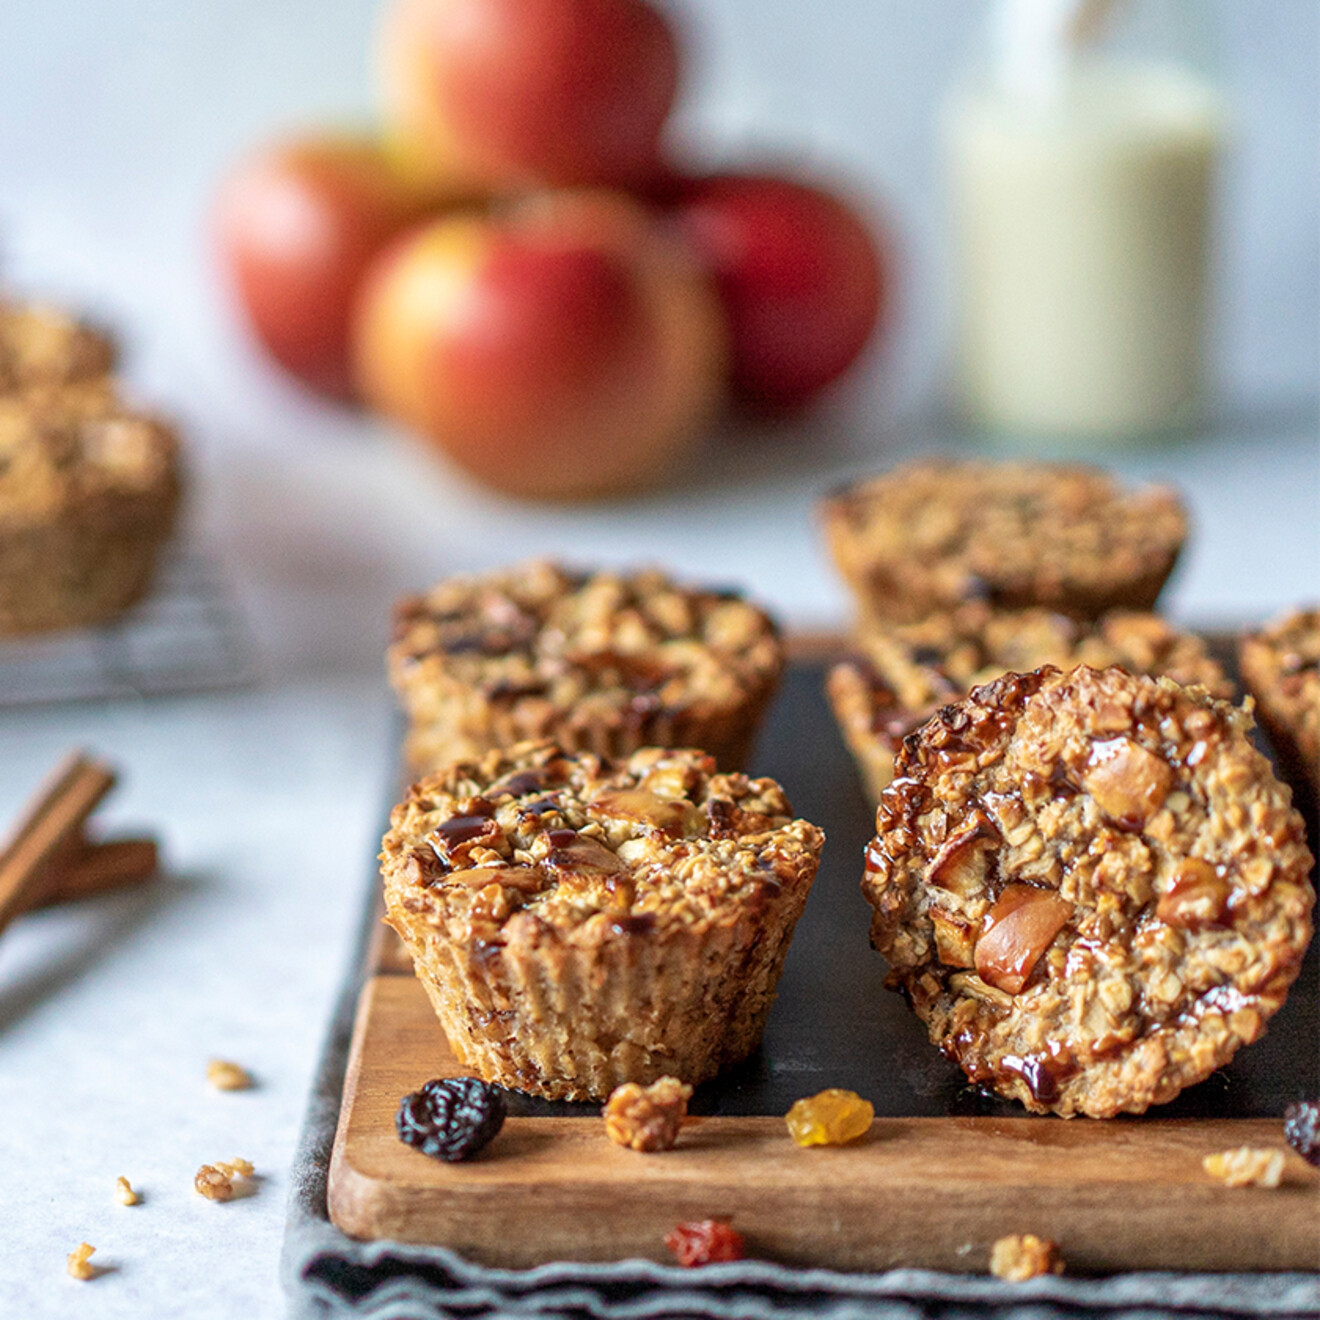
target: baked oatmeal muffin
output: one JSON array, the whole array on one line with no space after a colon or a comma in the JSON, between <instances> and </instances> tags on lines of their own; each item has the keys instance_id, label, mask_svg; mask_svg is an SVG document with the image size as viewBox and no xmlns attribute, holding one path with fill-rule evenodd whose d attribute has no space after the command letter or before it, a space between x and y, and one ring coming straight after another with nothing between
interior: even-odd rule
<instances>
[{"instance_id":1,"label":"baked oatmeal muffin","mask_svg":"<svg viewBox=\"0 0 1320 1320\"><path fill-rule=\"evenodd\" d=\"M102 332L60 310L41 304L26 304L0 300L0 393L7 394L34 386L60 385L104 376L114 368L117 354L113 340Z\"/></svg>"},{"instance_id":2,"label":"baked oatmeal muffin","mask_svg":"<svg viewBox=\"0 0 1320 1320\"><path fill-rule=\"evenodd\" d=\"M642 746L696 746L707 750L725 771L741 768L783 667L783 649L776 627L767 614L735 593L680 586L659 571L578 573L546 561L533 561L507 570L444 580L425 595L406 598L396 606L394 640L389 652L389 674L410 719L405 755L416 774L528 739L553 738L565 747L622 756Z\"/></svg>"},{"instance_id":3,"label":"baked oatmeal muffin","mask_svg":"<svg viewBox=\"0 0 1320 1320\"><path fill-rule=\"evenodd\" d=\"M918 461L850 486L822 502L825 534L835 563L855 595L864 621L911 622L977 598L1003 608L1042 607L1087 620L1115 608L1150 610L1174 565L1187 532L1186 514L1176 493L1164 486L1125 490L1108 473L1091 467L1024 463Z\"/></svg>"},{"instance_id":4,"label":"baked oatmeal muffin","mask_svg":"<svg viewBox=\"0 0 1320 1320\"><path fill-rule=\"evenodd\" d=\"M1278 755L1285 774L1296 786L1305 788L1313 806L1320 793L1320 607L1296 610L1277 618L1260 631L1241 639L1240 664L1243 680L1257 702L1261 721Z\"/></svg>"},{"instance_id":5,"label":"baked oatmeal muffin","mask_svg":"<svg viewBox=\"0 0 1320 1320\"><path fill-rule=\"evenodd\" d=\"M718 772L712 758L694 750L643 749L620 761L540 742L462 762L413 786L393 814L381 855L388 923L402 936L457 1056L485 1080L556 1099L602 1099L623 1082L649 1083L665 1075L695 1085L749 1054L758 1045L790 940L816 872L824 835L805 821L795 820L778 783Z\"/></svg>"},{"instance_id":6,"label":"baked oatmeal muffin","mask_svg":"<svg viewBox=\"0 0 1320 1320\"><path fill-rule=\"evenodd\" d=\"M1248 739L1250 715L1198 688L1110 669L1061 672L1047 667L1030 674L1007 674L941 711L905 743L877 812L877 835L868 850L862 889L873 908L872 943L891 963L890 986L902 990L940 1048L977 1082L1036 1111L1108 1117L1168 1101L1261 1035L1296 976L1311 933L1310 855L1289 794Z\"/></svg>"},{"instance_id":7,"label":"baked oatmeal muffin","mask_svg":"<svg viewBox=\"0 0 1320 1320\"><path fill-rule=\"evenodd\" d=\"M101 623L135 602L147 589L159 550L173 528L180 494L177 439L169 426L125 407L107 377L57 386L36 386L0 396L0 634L9 635Z\"/></svg>"},{"instance_id":8,"label":"baked oatmeal muffin","mask_svg":"<svg viewBox=\"0 0 1320 1320\"><path fill-rule=\"evenodd\" d=\"M1233 686L1198 637L1180 632L1156 614L1115 610L1092 622L1077 621L1044 609L1001 611L980 601L912 623L862 629L852 641L856 656L833 667L826 688L836 717L873 802L892 778L894 758L903 740L939 708L1009 671L1028 672L1048 664L1065 671L1084 664L1096 669L1117 665L1133 673L1165 675L1182 684L1202 684L1218 697L1232 698Z\"/></svg>"}]
</instances>

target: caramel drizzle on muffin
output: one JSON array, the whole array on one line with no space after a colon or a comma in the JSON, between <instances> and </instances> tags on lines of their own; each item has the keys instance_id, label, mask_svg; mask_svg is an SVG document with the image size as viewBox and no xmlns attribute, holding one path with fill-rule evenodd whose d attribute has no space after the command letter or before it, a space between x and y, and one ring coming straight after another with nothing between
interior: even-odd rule
<instances>
[{"instance_id":1,"label":"caramel drizzle on muffin","mask_svg":"<svg viewBox=\"0 0 1320 1320\"><path fill-rule=\"evenodd\" d=\"M818 853L823 837L816 828L794 818L781 788L772 780L717 773L713 760L699 752L646 749L619 763L585 753L569 756L551 741L491 755L482 765L464 763L417 783L394 814L385 854L405 849L409 876L449 920L493 938L515 912L524 912L568 932L598 914L690 922L708 918L733 896L742 901L774 893L797 877L803 864Z\"/></svg>"},{"instance_id":2,"label":"caramel drizzle on muffin","mask_svg":"<svg viewBox=\"0 0 1320 1320\"><path fill-rule=\"evenodd\" d=\"M558 701L569 687L575 697L614 691L634 700L639 718L661 706L721 697L734 681L757 685L780 670L778 633L769 616L734 593L680 587L655 569L630 575L576 572L546 561L535 561L506 572L443 582L426 595L404 598L396 608L391 659L403 671L429 660L469 679L490 698L507 701L539 696Z\"/></svg>"},{"instance_id":3,"label":"caramel drizzle on muffin","mask_svg":"<svg viewBox=\"0 0 1320 1320\"><path fill-rule=\"evenodd\" d=\"M891 960L890 984L903 989L939 1044L972 1077L1039 1109L1106 1115L1167 1100L1257 1037L1294 979L1310 933L1309 855L1286 793L1246 738L1250 717L1197 689L1084 667L1067 676L1046 668L1029 675L1008 674L946 709L906 740L877 813L877 835L867 854L863 889L874 910L872 941Z\"/></svg>"}]
</instances>

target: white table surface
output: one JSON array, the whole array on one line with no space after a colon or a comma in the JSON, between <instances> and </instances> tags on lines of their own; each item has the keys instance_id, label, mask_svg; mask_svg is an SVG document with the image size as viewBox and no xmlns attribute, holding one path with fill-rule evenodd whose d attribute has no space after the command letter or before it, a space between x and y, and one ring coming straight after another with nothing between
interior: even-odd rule
<instances>
[{"instance_id":1,"label":"white table surface","mask_svg":"<svg viewBox=\"0 0 1320 1320\"><path fill-rule=\"evenodd\" d=\"M257 361L225 311L204 252L202 216L216 169L275 120L354 111L366 98L360 51L369 5L162 5L23 0L0 14L0 170L10 278L107 310L131 332L135 383L182 418L190 437L194 495L189 536L220 560L259 642L263 681L246 693L0 712L0 816L9 816L66 748L85 744L123 768L123 783L103 813L108 824L159 833L168 873L154 889L22 918L0 940L0 1314L31 1317L274 1316L284 1308L275 1277L291 1156L311 1073L365 890L393 748L380 659L391 598L447 572L551 552L590 562L660 561L685 574L744 583L797 625L839 622L844 608L810 524L814 496L841 477L932 448L970 449L928 418L942 341L924 297L933 204L921 151L895 144L873 174L912 233L905 325L891 354L818 415L773 437L721 438L692 462L681 486L634 501L573 510L515 505L477 490L376 423L304 397ZM1291 188L1270 154L1314 147L1314 109L1296 136L1295 100L1276 103L1277 51L1299 47L1264 22L1276 46L1242 55L1247 160L1256 182L1235 194L1239 261L1229 272L1229 328L1256 335L1228 364L1233 419L1168 448L1115 454L1114 465L1132 478L1170 478L1184 490L1198 523L1194 542L1167 602L1180 619L1243 622L1320 592L1320 461L1314 403L1314 189L1311 175L1272 231L1258 213L1260 190ZM821 91L819 134L865 171L865 150L824 53L848 47L843 19L871 11L843 4L797 34L791 5L773 5L777 45L744 3L708 4L713 58L741 58L721 100L709 69L697 94L711 124L788 123L802 94L789 53L797 49ZM901 6L875 9L875 48L910 64L913 96L947 72L965 10L936 5L930 27L914 34ZM262 1174L256 1195L224 1206L203 1201L190 1188L200 1163L242 1155ZM254 1091L222 1095L203 1080L210 1056L236 1058L259 1078ZM64 1254L86 1239L111 1271L88 1285L64 1277ZM145 1193L142 1206L123 1209L111 1197L120 1173ZM1314 94L1314 55L1293 69ZM1312 27L1315 8L1291 6Z\"/></svg>"}]
</instances>

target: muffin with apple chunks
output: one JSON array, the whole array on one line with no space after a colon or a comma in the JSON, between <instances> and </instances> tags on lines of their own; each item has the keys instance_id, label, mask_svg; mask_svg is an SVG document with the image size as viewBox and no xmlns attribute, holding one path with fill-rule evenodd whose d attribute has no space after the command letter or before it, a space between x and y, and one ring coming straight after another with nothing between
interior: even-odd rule
<instances>
[{"instance_id":1,"label":"muffin with apple chunks","mask_svg":"<svg viewBox=\"0 0 1320 1320\"><path fill-rule=\"evenodd\" d=\"M742 769L763 713L777 685L785 661L778 631L767 613L734 593L680 585L659 571L580 573L543 560L504 570L443 580L428 593L398 602L389 661L390 678L410 718L405 755L415 774L529 739L553 738L563 747L619 756L643 746L702 747L726 770Z\"/></svg>"},{"instance_id":2,"label":"muffin with apple chunks","mask_svg":"<svg viewBox=\"0 0 1320 1320\"><path fill-rule=\"evenodd\" d=\"M1254 633L1245 636L1240 643L1240 665L1244 681L1258 703L1261 721L1280 758L1286 775L1308 799L1313 810L1320 795L1320 607L1290 611Z\"/></svg>"},{"instance_id":3,"label":"muffin with apple chunks","mask_svg":"<svg viewBox=\"0 0 1320 1320\"><path fill-rule=\"evenodd\" d=\"M863 628L852 639L853 656L832 668L826 689L837 721L874 802L893 777L894 759L904 739L944 705L1007 672L1027 672L1048 664L1067 671L1085 663L1095 669L1118 665L1132 673L1165 675L1184 685L1203 684L1216 697L1232 698L1234 687L1198 637L1178 630L1154 613L1114 610L1093 621L1079 621L1044 609L998 610L981 601L913 623Z\"/></svg>"},{"instance_id":4,"label":"muffin with apple chunks","mask_svg":"<svg viewBox=\"0 0 1320 1320\"><path fill-rule=\"evenodd\" d=\"M1111 609L1150 610L1173 568L1187 532L1187 517L1176 492L1163 486L1126 490L1105 471L1082 465L932 461L916 462L847 487L824 501L821 510L827 542L837 567L854 593L863 621L908 623L978 598L1007 609L1042 607L1081 619L1092 619Z\"/></svg>"},{"instance_id":5,"label":"muffin with apple chunks","mask_svg":"<svg viewBox=\"0 0 1320 1320\"><path fill-rule=\"evenodd\" d=\"M459 763L416 784L393 813L381 856L388 921L403 938L457 1057L487 1081L556 1099L602 1099L623 1082L648 1083L666 1074L695 1085L748 1055L759 1042L791 938L814 878L824 837L819 829L793 817L782 790L774 781L718 772L713 759L696 750L642 749L619 761L541 741Z\"/></svg>"},{"instance_id":6,"label":"muffin with apple chunks","mask_svg":"<svg viewBox=\"0 0 1320 1320\"><path fill-rule=\"evenodd\" d=\"M57 308L42 304L0 300L0 395L37 387L61 386L104 376L113 370L118 355L114 340L106 333Z\"/></svg>"},{"instance_id":7,"label":"muffin with apple chunks","mask_svg":"<svg viewBox=\"0 0 1320 1320\"><path fill-rule=\"evenodd\" d=\"M125 406L108 377L55 384L33 384L0 397L0 636L101 624L135 603L148 590L160 551L174 528L182 489L178 439L171 426Z\"/></svg>"},{"instance_id":8,"label":"muffin with apple chunks","mask_svg":"<svg viewBox=\"0 0 1320 1320\"><path fill-rule=\"evenodd\" d=\"M1008 674L942 710L903 744L893 781L881 798L861 888L873 908L872 943L891 962L890 985L903 991L937 1045L975 1081L1040 1112L1108 1117L1162 1103L1209 1074L1262 1033L1297 975L1311 932L1310 854L1289 794L1250 742L1248 712L1170 680L1082 667L1066 675L1047 667L1030 674Z\"/></svg>"}]
</instances>

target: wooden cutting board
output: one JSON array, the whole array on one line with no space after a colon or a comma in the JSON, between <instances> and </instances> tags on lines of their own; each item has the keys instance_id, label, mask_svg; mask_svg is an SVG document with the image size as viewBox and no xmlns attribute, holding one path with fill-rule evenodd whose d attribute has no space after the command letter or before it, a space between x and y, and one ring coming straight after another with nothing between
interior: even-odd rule
<instances>
[{"instance_id":1,"label":"wooden cutting board","mask_svg":"<svg viewBox=\"0 0 1320 1320\"><path fill-rule=\"evenodd\" d=\"M993 1240L1007 1232L1035 1232L1061 1241L1070 1270L1141 1269L1248 1270L1320 1268L1320 1174L1290 1151L1282 1187L1229 1189L1203 1173L1203 1155L1243 1144L1280 1146L1280 1123L1270 1119L1097 1121L1032 1118L878 1118L867 1138L846 1147L802 1150L790 1143L781 1117L706 1117L689 1124L674 1151L644 1156L612 1145L596 1117L513 1117L481 1158L454 1166L432 1160L398 1141L393 1125L400 1097L425 1078L463 1075L414 976L388 973L371 978L363 992L330 1174L332 1220L352 1237L444 1244L488 1266L525 1267L555 1259L604 1260L636 1256L671 1261L662 1239L675 1222L727 1214L747 1239L749 1253L793 1265L867 1271L903 1266L984 1272Z\"/></svg>"},{"instance_id":2,"label":"wooden cutting board","mask_svg":"<svg viewBox=\"0 0 1320 1320\"><path fill-rule=\"evenodd\" d=\"M1070 1271L1320 1269L1320 1174L1289 1150L1282 1187L1228 1189L1203 1172L1204 1155L1243 1145L1282 1147L1282 1105L1320 1088L1320 973L1313 953L1270 1033L1220 1074L1147 1116L1106 1121L1036 1117L967 1088L958 1070L935 1052L899 997L880 988L885 964L866 945L866 909L857 892L860 855L871 819L823 699L819 664L801 660L791 669L753 768L784 780L799 812L827 828L826 859L794 942L762 1051L748 1064L699 1089L676 1150L644 1156L608 1142L597 1110L588 1106L519 1100L498 1139L474 1161L447 1166L399 1142L393 1122L400 1098L430 1078L463 1075L397 938L383 926L369 953L329 1178L330 1218L352 1237L447 1245L483 1264L518 1268L553 1260L671 1259L662 1239L677 1221L730 1215L752 1254L787 1264L867 1271L903 1266L984 1272L993 1240L1008 1232L1032 1232L1059 1240ZM867 1137L844 1148L798 1149L788 1138L782 1117L792 1100L828 1086L849 1086L876 1102L877 1119Z\"/></svg>"}]
</instances>

